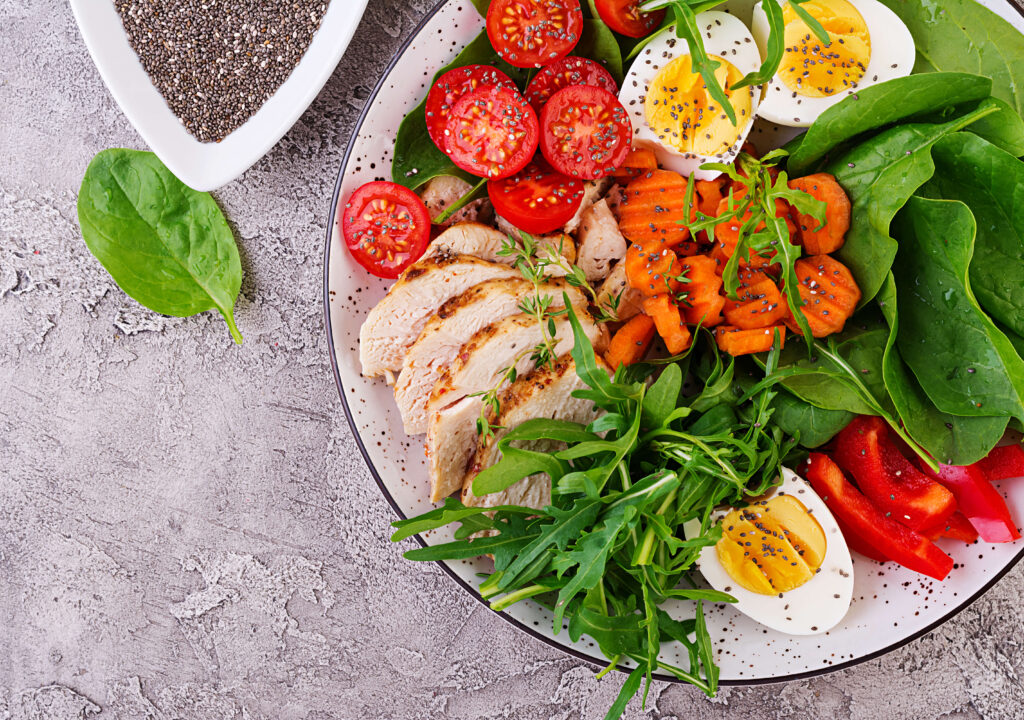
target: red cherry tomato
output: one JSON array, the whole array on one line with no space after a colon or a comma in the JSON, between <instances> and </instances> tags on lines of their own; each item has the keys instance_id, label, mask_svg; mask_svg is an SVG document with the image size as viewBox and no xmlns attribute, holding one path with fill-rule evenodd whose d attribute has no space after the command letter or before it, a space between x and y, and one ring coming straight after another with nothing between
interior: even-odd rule
<instances>
[{"instance_id":1,"label":"red cherry tomato","mask_svg":"<svg viewBox=\"0 0 1024 720\"><path fill-rule=\"evenodd\" d=\"M667 13L664 9L646 13L640 11L639 7L645 0L596 0L596 9L601 19L614 31L632 38L641 38L646 36L659 26Z\"/></svg>"},{"instance_id":2,"label":"red cherry tomato","mask_svg":"<svg viewBox=\"0 0 1024 720\"><path fill-rule=\"evenodd\" d=\"M553 168L569 176L584 179L595 179L612 173L622 164L631 148L632 127L628 114L613 94L599 87L587 86L571 86L558 91L548 100L541 115L541 151Z\"/></svg>"},{"instance_id":3,"label":"red cherry tomato","mask_svg":"<svg viewBox=\"0 0 1024 720\"><path fill-rule=\"evenodd\" d=\"M583 200L584 191L582 182L554 171L542 158L537 157L516 175L505 179L489 181L487 187L489 196L496 212L521 230L533 234L545 234L563 226L574 216Z\"/></svg>"},{"instance_id":4,"label":"red cherry tomato","mask_svg":"<svg viewBox=\"0 0 1024 720\"><path fill-rule=\"evenodd\" d=\"M384 278L396 278L411 264L422 256L430 240L431 220L427 209L422 201L412 190L390 182L377 181L365 184L356 190L344 205L341 222L343 235L348 248L355 260L372 274Z\"/></svg>"},{"instance_id":5,"label":"red cherry tomato","mask_svg":"<svg viewBox=\"0 0 1024 720\"><path fill-rule=\"evenodd\" d=\"M518 91L504 86L487 86L463 95L451 109L445 132L445 152L457 166L476 176L497 179L511 176L523 168L533 156L538 144L539 126L536 114Z\"/></svg>"},{"instance_id":6,"label":"red cherry tomato","mask_svg":"<svg viewBox=\"0 0 1024 720\"><path fill-rule=\"evenodd\" d=\"M569 56L544 67L530 83L525 92L525 97L539 115L542 111L543 107L551 96L557 91L566 87L578 85L588 85L602 88L614 94L618 93L618 88L610 73L598 63L586 58Z\"/></svg>"},{"instance_id":7,"label":"red cherry tomato","mask_svg":"<svg viewBox=\"0 0 1024 720\"><path fill-rule=\"evenodd\" d=\"M495 67L484 65L470 65L448 71L438 78L428 94L425 105L427 130L434 143L443 151L444 147L444 132L451 109L457 100L465 94L486 85L505 85L511 88L515 88L513 81L504 73Z\"/></svg>"},{"instance_id":8,"label":"red cherry tomato","mask_svg":"<svg viewBox=\"0 0 1024 720\"><path fill-rule=\"evenodd\" d=\"M487 10L486 27L488 36L499 57L514 66L526 68L541 67L567 55L578 43L583 27L583 20L579 0L492 0Z\"/></svg>"}]
</instances>

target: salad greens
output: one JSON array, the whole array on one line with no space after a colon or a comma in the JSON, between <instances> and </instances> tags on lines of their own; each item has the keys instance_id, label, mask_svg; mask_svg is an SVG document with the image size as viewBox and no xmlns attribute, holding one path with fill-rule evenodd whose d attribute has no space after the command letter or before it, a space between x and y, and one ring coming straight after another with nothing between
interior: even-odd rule
<instances>
[{"instance_id":1,"label":"salad greens","mask_svg":"<svg viewBox=\"0 0 1024 720\"><path fill-rule=\"evenodd\" d=\"M968 134L955 134L936 144L933 154L937 168L935 175L922 192L931 197L960 200L968 206L976 221L977 233L970 271L973 290L986 312L1018 333L1024 335L1024 216L1019 209L1024 206L1024 163L982 139Z\"/></svg>"},{"instance_id":2,"label":"salad greens","mask_svg":"<svg viewBox=\"0 0 1024 720\"><path fill-rule=\"evenodd\" d=\"M1024 420L1024 362L1006 337L985 314L974 297L968 275L974 245L975 221L969 208L959 201L926 199L914 197L898 220L901 243L899 260L895 268L900 325L897 341L901 355L913 371L931 400L941 411L962 416L1011 416Z\"/></svg>"},{"instance_id":3,"label":"salad greens","mask_svg":"<svg viewBox=\"0 0 1024 720\"><path fill-rule=\"evenodd\" d=\"M993 82L993 95L1009 103L1019 115L1024 115L1024 36L1000 16L973 0L944 0L940 3L933 0L880 0L900 17L912 34L918 52L914 73L941 71L961 71L989 77Z\"/></svg>"},{"instance_id":4,"label":"salad greens","mask_svg":"<svg viewBox=\"0 0 1024 720\"><path fill-rule=\"evenodd\" d=\"M618 717L627 701L654 672L667 672L714 695L719 681L703 612L703 602L733 602L724 592L694 588L689 576L701 548L716 543L722 531L709 520L716 505L762 494L779 480L780 466L795 445L772 420L776 389L756 386L741 397L729 392L735 363L724 364L707 332L698 341L711 349L694 370L704 390L688 397L682 394L683 371L670 363L652 384L645 382L657 366L621 368L612 379L598 360L567 299L575 340L572 354L578 374L589 389L576 392L606 413L588 426L540 418L513 428L499 443L502 460L478 474L472 486L475 494L494 493L538 471L548 472L552 482L552 505L541 510L511 506L468 508L455 499L418 517L395 522L395 541L454 522L461 523L452 541L409 551L405 557L417 560L468 558L493 553L495 570L479 587L496 611L530 597L552 609L556 634L566 620L570 638L592 637L610 661L606 671L624 664L635 665L607 717ZM658 657L663 642L679 641L688 650L688 668L671 665ZM680 620L659 606L671 599L697 600L695 616ZM543 454L521 446L540 439L562 443L563 450ZM699 520L700 534L685 540L682 525L689 520ZM769 353L765 361L768 374L773 373L778 352Z\"/></svg>"},{"instance_id":5,"label":"salad greens","mask_svg":"<svg viewBox=\"0 0 1024 720\"><path fill-rule=\"evenodd\" d=\"M153 311L182 318L216 308L221 313L236 343L243 343L233 317L233 307L241 286L242 270L237 246L225 217L210 194L193 190L177 179L153 153L126 149L106 149L95 156L88 166L80 189L77 207L79 222L86 245L126 294Z\"/></svg>"},{"instance_id":6,"label":"salad greens","mask_svg":"<svg viewBox=\"0 0 1024 720\"><path fill-rule=\"evenodd\" d=\"M801 138L799 144L792 150L787 166L791 174L798 177L813 172L819 161L838 147L864 133L925 114L934 114L939 109L988 98L991 92L992 81L988 78L966 73L934 73L922 75L913 75L866 87L824 111Z\"/></svg>"},{"instance_id":7,"label":"salad greens","mask_svg":"<svg viewBox=\"0 0 1024 720\"><path fill-rule=\"evenodd\" d=\"M943 137L966 127L974 121L997 111L995 106L983 106L943 124L923 123L898 125L883 131L840 155L827 166L826 171L835 176L850 197L853 207L850 227L845 244L837 253L838 257L854 274L862 293L861 307L875 297L895 259L898 245L888 231L892 220L914 192L932 177L935 168L931 155L931 147Z\"/></svg>"}]
</instances>

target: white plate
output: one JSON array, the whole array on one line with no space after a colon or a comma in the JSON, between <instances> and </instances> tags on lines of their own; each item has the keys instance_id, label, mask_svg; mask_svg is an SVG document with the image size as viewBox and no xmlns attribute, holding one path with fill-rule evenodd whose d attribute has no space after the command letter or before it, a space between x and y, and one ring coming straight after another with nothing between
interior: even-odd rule
<instances>
[{"instance_id":1,"label":"white plate","mask_svg":"<svg viewBox=\"0 0 1024 720\"><path fill-rule=\"evenodd\" d=\"M204 191L214 190L238 177L265 154L292 126L315 98L334 70L348 45L366 6L367 0L335 0L331 2L309 47L289 77L253 116L219 143L202 143L190 135L153 84L131 46L113 0L69 0L87 47L106 85L126 116L152 150L180 180L194 189Z\"/></svg>"},{"instance_id":2,"label":"white plate","mask_svg":"<svg viewBox=\"0 0 1024 720\"><path fill-rule=\"evenodd\" d=\"M343 163L332 204L325 256L325 308L332 363L348 419L367 463L384 496L402 518L430 509L422 437L406 437L390 389L382 382L360 376L357 342L359 325L390 284L369 275L350 258L343 245L334 216L338 201L366 181L388 178L394 137L402 117L424 97L434 72L453 57L484 25L470 2L452 0L437 7L418 28L390 65L367 104ZM768 630L727 606L717 606L707 614L723 685L775 682L821 674L861 662L897 648L944 622L984 592L1024 556L1024 542L1000 545L942 542L958 563L946 581L939 583L892 564L881 565L855 554L855 590L852 608L840 626L822 636L796 637ZM573 645L564 631L553 635L550 613L532 602L522 602L500 614L526 632L573 655L600 665L607 664L598 649L585 637ZM478 598L476 573L488 570L486 561L460 561L441 564L457 582ZM1024 518L1024 480L1001 487L1016 518ZM663 657L667 662L689 666L685 650L667 644ZM1024 28L1024 20L1007 6L997 6L1018 28ZM431 545L451 537L438 532L423 539Z\"/></svg>"}]
</instances>

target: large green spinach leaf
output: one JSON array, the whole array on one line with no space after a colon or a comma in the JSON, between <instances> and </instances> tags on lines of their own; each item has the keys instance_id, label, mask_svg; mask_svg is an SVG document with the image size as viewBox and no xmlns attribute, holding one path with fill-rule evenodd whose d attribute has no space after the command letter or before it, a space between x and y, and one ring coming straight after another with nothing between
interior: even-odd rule
<instances>
[{"instance_id":1,"label":"large green spinach leaf","mask_svg":"<svg viewBox=\"0 0 1024 720\"><path fill-rule=\"evenodd\" d=\"M604 66L614 78L617 84L621 84L623 77L623 65L620 47L615 35L600 19L584 19L583 24L583 30L579 41L571 54L575 56L588 58Z\"/></svg>"},{"instance_id":2,"label":"large green spinach leaf","mask_svg":"<svg viewBox=\"0 0 1024 720\"><path fill-rule=\"evenodd\" d=\"M970 265L971 285L982 307L992 316L1011 328L1019 335L1024 335L1024 163L982 139L966 133L958 133L945 138L934 146L933 157L938 171L922 192L930 196L961 201L969 207L977 224L977 235Z\"/></svg>"},{"instance_id":3,"label":"large green spinach leaf","mask_svg":"<svg viewBox=\"0 0 1024 720\"><path fill-rule=\"evenodd\" d=\"M805 133L799 145L795 145L786 165L791 176L798 177L812 171L816 163L837 147L862 134L925 113L938 112L945 108L963 103L982 100L991 94L991 79L966 73L932 73L899 78L864 88L824 111Z\"/></svg>"},{"instance_id":4,"label":"large green spinach leaf","mask_svg":"<svg viewBox=\"0 0 1024 720\"><path fill-rule=\"evenodd\" d=\"M890 234L890 225L896 214L908 200L935 172L930 149L939 139L964 128L980 118L998 111L994 106L985 106L945 123L921 123L900 125L886 130L845 152L828 165L828 171L836 177L849 195L852 203L851 223L844 246L837 253L842 262L850 268L862 292L861 307L873 299L882 285L897 253L898 246Z\"/></svg>"},{"instance_id":5,"label":"large green spinach leaf","mask_svg":"<svg viewBox=\"0 0 1024 720\"><path fill-rule=\"evenodd\" d=\"M448 157L435 146L426 130L425 99L408 113L400 125L396 136L392 169L392 181L414 190L433 178L444 175L458 176L472 183L477 180L455 166ZM485 32L481 32L455 58L452 62L438 70L433 81L449 70L474 64L492 65L500 69L522 87L527 77L527 71L512 66L498 57Z\"/></svg>"},{"instance_id":6,"label":"large green spinach leaf","mask_svg":"<svg viewBox=\"0 0 1024 720\"><path fill-rule=\"evenodd\" d=\"M997 111L974 122L967 130L971 133L979 136L992 144L1016 157L1024 156L1024 120L1006 101L993 97L989 97L982 101L982 106L991 106L997 108Z\"/></svg>"},{"instance_id":7,"label":"large green spinach leaf","mask_svg":"<svg viewBox=\"0 0 1024 720\"><path fill-rule=\"evenodd\" d=\"M772 421L780 427L789 435L798 438L801 446L812 448L818 447L828 442L854 418L854 414L843 410L829 410L818 407L802 400L786 391L781 391L771 400Z\"/></svg>"},{"instance_id":8,"label":"large green spinach leaf","mask_svg":"<svg viewBox=\"0 0 1024 720\"><path fill-rule=\"evenodd\" d=\"M968 273L974 246L975 222L969 208L961 202L913 197L897 218L896 227L900 242L899 258L894 267L900 323L897 342L900 353L933 403L942 411L960 416L1012 416L1024 420L1024 363L1010 342L981 309L974 296Z\"/></svg>"},{"instance_id":9,"label":"large green spinach leaf","mask_svg":"<svg viewBox=\"0 0 1024 720\"><path fill-rule=\"evenodd\" d=\"M209 193L195 191L179 181L153 153L126 149L110 149L101 152L90 162L81 185L77 206L79 222L86 245L126 294L153 311L181 318L216 308L224 318L236 343L243 341L234 321L233 307L241 286L242 270L237 246L225 217Z\"/></svg>"},{"instance_id":10,"label":"large green spinach leaf","mask_svg":"<svg viewBox=\"0 0 1024 720\"><path fill-rule=\"evenodd\" d=\"M993 79L993 95L1010 103L1019 114L1024 114L1024 36L1000 16L972 0L881 0L903 20L914 38L918 56L914 71L918 73L934 71L961 71L987 76Z\"/></svg>"},{"instance_id":11,"label":"large green spinach leaf","mask_svg":"<svg viewBox=\"0 0 1024 720\"><path fill-rule=\"evenodd\" d=\"M900 356L896 343L899 328L897 293L894 279L890 273L878 296L878 303L890 327L889 336L884 353L882 370L885 384L894 405L908 433L935 458L948 465L968 465L985 457L1002 437L1008 422L1008 417L960 417L940 411L923 390Z\"/></svg>"}]
</instances>

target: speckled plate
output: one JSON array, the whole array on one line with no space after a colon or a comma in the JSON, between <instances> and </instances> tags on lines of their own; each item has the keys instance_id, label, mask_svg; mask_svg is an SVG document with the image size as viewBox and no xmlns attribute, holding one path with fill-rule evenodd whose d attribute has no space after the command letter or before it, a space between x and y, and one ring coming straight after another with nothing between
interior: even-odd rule
<instances>
[{"instance_id":1,"label":"speckled plate","mask_svg":"<svg viewBox=\"0 0 1024 720\"><path fill-rule=\"evenodd\" d=\"M428 479L421 437L406 437L389 388L381 381L361 377L357 347L358 330L364 318L390 284L366 274L346 253L336 220L337 203L366 181L387 179L394 137L403 115L424 97L434 70L446 63L483 28L482 20L468 0L449 0L431 11L393 60L368 101L345 156L331 205L325 253L325 312L331 359L346 415L371 472L386 499L402 518L428 510ZM853 605L842 624L826 634L808 637L790 636L766 629L726 605L709 611L709 624L724 685L738 685L777 682L816 675L850 666L893 650L940 625L980 596L1024 556L1024 542L1007 545L949 543L948 549L958 562L946 581L939 583L891 564L882 565L855 554L855 589ZM606 663L596 646L585 637L573 644L565 631L553 635L551 614L532 602L521 602L500 615L530 634L577 657L602 665ZM453 579L479 600L477 573L488 570L486 561L460 561L441 564ZM1024 517L1024 482L1008 483L1002 489L1016 518ZM1001 0L986 2L1022 30L1024 19ZM671 663L687 665L683 648L667 646L662 658ZM420 540L430 545L451 537L437 531ZM768 135L774 128L761 128Z\"/></svg>"}]
</instances>

